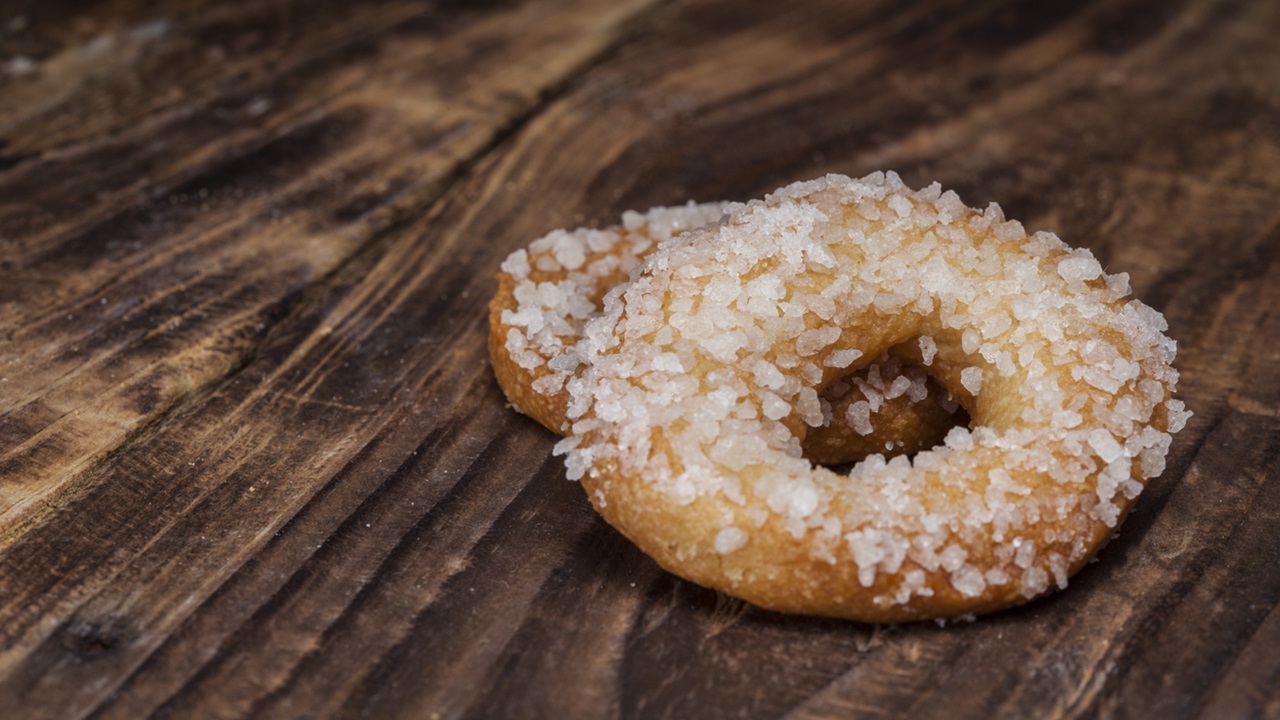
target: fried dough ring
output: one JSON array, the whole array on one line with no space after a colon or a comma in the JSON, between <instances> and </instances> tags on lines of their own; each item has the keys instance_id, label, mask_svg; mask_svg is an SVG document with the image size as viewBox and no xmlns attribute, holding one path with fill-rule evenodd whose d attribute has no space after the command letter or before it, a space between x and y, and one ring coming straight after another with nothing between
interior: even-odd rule
<instances>
[{"instance_id":1,"label":"fried dough ring","mask_svg":"<svg viewBox=\"0 0 1280 720\"><path fill-rule=\"evenodd\" d=\"M627 212L620 226L605 229L556 230L509 256L498 276L499 287L490 304L489 352L497 380L513 406L554 432L564 434L568 426L565 414L569 398L565 384L580 362L573 349L587 320L598 314L603 297L610 288L625 281L632 270L661 243L685 231L718 222L728 203L690 204L683 206L654 208L644 214ZM832 465L847 463L888 451L910 454L937 445L951 427L964 420L943 389L919 368L887 355L832 386L822 399L823 423L805 436L804 455L818 464Z\"/></svg>"},{"instance_id":2,"label":"fried dough ring","mask_svg":"<svg viewBox=\"0 0 1280 720\"><path fill-rule=\"evenodd\" d=\"M629 283L612 291L578 347L587 368L570 383L572 432L557 448L601 515L665 567L680 576L770 609L878 622L959 616L1013 606L1060 586L1113 534L1148 479L1161 473L1171 438L1190 414L1171 396L1178 376L1171 364L1176 348L1158 311L1129 299L1127 275L1107 276L1088 250L1071 250L1050 232L1028 235L993 204L979 213L936 185L912 192L894 174L875 174L859 180L835 175L781 189L763 201L732 207L727 220L664 245ZM970 413L975 429L951 429L944 445L909 458L872 456L844 477L803 460L798 449L822 391L861 360L891 348L933 354L929 369ZM825 369L817 382L792 369L807 360ZM770 367L785 375L779 387Z\"/></svg>"}]
</instances>

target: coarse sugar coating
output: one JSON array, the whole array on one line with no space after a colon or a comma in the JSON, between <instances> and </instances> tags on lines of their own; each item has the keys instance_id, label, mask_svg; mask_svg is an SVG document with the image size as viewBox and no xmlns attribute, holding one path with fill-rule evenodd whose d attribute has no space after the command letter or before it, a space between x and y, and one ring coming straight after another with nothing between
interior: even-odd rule
<instances>
[{"instance_id":1,"label":"coarse sugar coating","mask_svg":"<svg viewBox=\"0 0 1280 720\"><path fill-rule=\"evenodd\" d=\"M599 314L606 291L626 281L632 271L663 243L689 230L719 222L728 203L690 204L655 208L644 213L626 212L619 226L602 229L555 230L510 255L501 266L498 289L490 304L489 350L496 377L512 405L549 429L562 434L567 430L568 381L582 364L575 348L587 320ZM869 366L843 379L799 408L814 428L805 439L806 457L821 464L839 464L861 459L876 452L912 452L936 445L959 420L951 415L957 408L945 392L920 369L887 354ZM760 379L766 386L783 378L775 367ZM818 366L806 363L799 369L813 377L822 376ZM854 352L831 360L853 362Z\"/></svg>"},{"instance_id":2,"label":"coarse sugar coating","mask_svg":"<svg viewBox=\"0 0 1280 720\"><path fill-rule=\"evenodd\" d=\"M1159 313L1128 296L1127 275L1107 275L1088 251L1071 249L1051 233L1028 234L994 205L975 211L937 185L912 191L894 174L877 173L858 180L835 175L782 188L763 200L729 207L725 221L666 242L627 284L612 289L576 347L585 369L569 381L572 433L557 447L601 514L666 568L691 580L776 610L887 622L982 613L1026 601L1066 582L1114 532L1149 479L1161 473L1171 437L1190 415L1173 396L1175 346ZM891 349L928 370L970 414L973 428L954 427L941 445L910 458L873 455L844 476L811 464L800 452L819 395L846 374ZM865 427L861 408L848 410L853 424Z\"/></svg>"},{"instance_id":3,"label":"coarse sugar coating","mask_svg":"<svg viewBox=\"0 0 1280 720\"><path fill-rule=\"evenodd\" d=\"M603 295L612 287L627 280L629 273L661 242L690 229L714 223L721 218L727 203L690 204L683 206L653 208L646 213L626 212L620 226L603 229L555 230L510 255L503 263L498 278L499 287L489 306L490 331L489 350L496 377L512 405L547 428L562 434L567 428L565 414L568 398L566 383L580 363L573 349L587 320L599 313Z\"/></svg>"}]
</instances>

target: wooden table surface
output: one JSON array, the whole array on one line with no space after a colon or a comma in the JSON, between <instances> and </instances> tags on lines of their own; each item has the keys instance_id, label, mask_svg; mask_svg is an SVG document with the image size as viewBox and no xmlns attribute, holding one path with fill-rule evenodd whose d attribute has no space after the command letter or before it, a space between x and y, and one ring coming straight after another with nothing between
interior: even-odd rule
<instances>
[{"instance_id":1,"label":"wooden table surface","mask_svg":"<svg viewBox=\"0 0 1280 720\"><path fill-rule=\"evenodd\" d=\"M1269 0L952 0L776 3L717 0L408 1L14 0L0 4L0 718L286 717L811 718L1280 717L1280 3ZM485 308L502 258L554 227L613 223L623 210L695 200L747 199L799 178L895 168L912 186L938 180L974 206L996 201L1032 229L1050 229L1131 277L1136 295L1163 312L1180 347L1181 396L1196 414L1119 535L1064 593L970 623L875 626L766 613L671 577L600 520L550 450L556 438L506 406L487 365Z\"/></svg>"}]
</instances>

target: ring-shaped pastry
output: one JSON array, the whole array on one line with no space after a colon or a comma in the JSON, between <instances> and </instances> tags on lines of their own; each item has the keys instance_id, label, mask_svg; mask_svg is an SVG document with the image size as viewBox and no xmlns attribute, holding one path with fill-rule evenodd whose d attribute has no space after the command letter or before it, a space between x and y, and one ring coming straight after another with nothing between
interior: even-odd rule
<instances>
[{"instance_id":1,"label":"ring-shaped pastry","mask_svg":"<svg viewBox=\"0 0 1280 720\"><path fill-rule=\"evenodd\" d=\"M662 243L682 233L718 222L729 203L690 204L683 206L653 208L646 213L626 212L620 225L601 230L586 228L553 231L507 257L498 276L498 288L490 304L489 352L496 379L513 406L552 431L562 434L569 428L565 414L570 396L566 384L581 364L574 348L587 321L599 313L605 293L626 280L633 269ZM954 402L920 367L904 363L902 359L887 355L832 384L820 399L823 423L806 434L805 456L818 464L837 465L856 461L878 452L914 453L938 444L949 429L964 419Z\"/></svg>"},{"instance_id":2,"label":"ring-shaped pastry","mask_svg":"<svg viewBox=\"0 0 1280 720\"><path fill-rule=\"evenodd\" d=\"M1088 250L1072 250L1051 233L1028 235L993 204L980 213L936 185L913 192L892 172L856 180L837 175L785 187L761 201L731 207L726 221L665 244L628 283L613 289L577 347L586 370L570 381L572 433L557 447L601 514L660 564L680 576L771 609L879 622L958 616L1012 606L1061 586L1113 535L1147 480L1161 473L1172 436L1190 415L1173 395L1175 347L1160 313L1130 298L1127 275L1107 275ZM872 456L843 476L804 460L800 443L821 415L819 395L840 377L892 347L911 354L971 413L973 427L952 429L943 445L908 458Z\"/></svg>"}]
</instances>

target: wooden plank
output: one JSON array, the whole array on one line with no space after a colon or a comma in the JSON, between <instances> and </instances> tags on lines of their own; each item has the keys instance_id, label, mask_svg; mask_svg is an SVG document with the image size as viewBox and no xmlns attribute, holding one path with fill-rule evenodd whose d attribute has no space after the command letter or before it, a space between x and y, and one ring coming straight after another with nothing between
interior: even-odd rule
<instances>
[{"instance_id":1,"label":"wooden plank","mask_svg":"<svg viewBox=\"0 0 1280 720\"><path fill-rule=\"evenodd\" d=\"M13 534L0 559L0 706L14 712L109 716L505 716L982 717L1275 715L1277 570L1280 328L1276 308L1280 136L1273 131L1280 88L1279 9L1270 4L1201 0L1051 5L1005 1L770 6L697 0L666 9L544 107L529 99L527 122L470 154L438 204L425 191L320 272L301 273L239 359L157 409L117 408L102 417L155 418L113 441L63 502ZM611 221L624 208L758 194L789 180L828 171L863 172L896 165L913 184L937 178L975 204L994 198L1033 228L1050 227L1133 276L1137 293L1165 311L1182 346L1183 396L1198 415L1176 442L1167 473L1149 488L1119 538L1063 594L969 624L880 628L764 613L669 577L598 520L548 452L553 438L505 408L484 362L484 308L500 258L552 226ZM261 220L235 241L162 236L151 253L181 257L182 241L199 245L191 261L223 319L268 302L234 294L235 278L197 263L275 236ZM75 264L52 231L24 261L69 288L114 261L105 244L93 261ZM279 251L256 257L264 276L302 263ZM309 233L352 227L317 209ZM390 135L413 121L395 114L376 127ZM401 161L391 153L366 157L371 172ZM152 350L160 363L185 353L181 343ZM305 188L327 166L297 166ZM74 336L52 323L30 337ZM345 182L313 203L330 209ZM14 313L57 317L19 301ZM288 180L271 180L270 193L289 195ZM76 466L53 455L51 475Z\"/></svg>"},{"instance_id":2,"label":"wooden plank","mask_svg":"<svg viewBox=\"0 0 1280 720\"><path fill-rule=\"evenodd\" d=\"M158 73L162 86L191 88L195 100L136 118L137 107L118 101L123 116L101 121L105 135L55 148L36 146L20 121L11 127L18 151L49 155L17 165L0 177L0 235L6 281L0 291L0 321L6 342L0 353L0 478L0 541L6 541L89 479L99 459L167 411L240 367L257 349L267 328L305 301L303 289L336 269L373 238L434 198L443 183L533 109L542 96L616 41L629 19L647 5L639 1L610 8L570 3L551 12L520 5L497 12L454 12L448 16L415 6L338 7L313 15L305 3L265 5L230 21L226 7L182 20L147 62L129 63L139 49L101 50L129 55L95 62ZM263 55L224 65L186 58L193 44L239 38L251 31L259 33ZM66 80L57 73L85 71L51 61L32 92ZM30 122L47 122L83 98L74 93L62 105L32 114ZM279 69L258 81L242 81L243 62ZM296 39L276 48L273 33ZM544 22L529 32L530 16Z\"/></svg>"}]
</instances>

